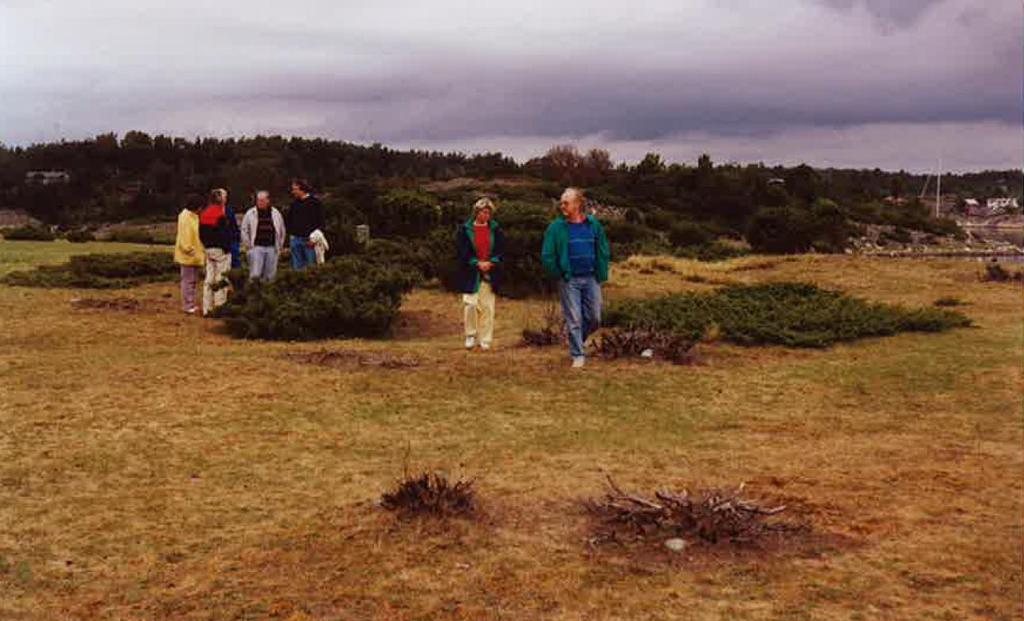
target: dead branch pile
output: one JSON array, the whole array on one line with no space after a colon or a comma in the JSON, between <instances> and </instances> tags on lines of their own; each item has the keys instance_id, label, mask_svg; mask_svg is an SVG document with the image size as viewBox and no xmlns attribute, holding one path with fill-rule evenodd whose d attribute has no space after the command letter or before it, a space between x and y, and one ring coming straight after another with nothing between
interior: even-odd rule
<instances>
[{"instance_id":1,"label":"dead branch pile","mask_svg":"<svg viewBox=\"0 0 1024 621\"><path fill-rule=\"evenodd\" d=\"M609 490L603 497L584 501L584 509L597 520L595 542L615 542L640 541L656 537L679 537L711 543L725 542L740 543L752 542L768 532L792 529L790 524L773 522L768 519L784 511L786 506L765 507L742 497L743 485L733 489L705 489L692 494L686 489L680 492L658 491L650 498L624 492L609 478Z\"/></svg>"},{"instance_id":2,"label":"dead branch pile","mask_svg":"<svg viewBox=\"0 0 1024 621\"><path fill-rule=\"evenodd\" d=\"M601 333L594 343L597 354L607 358L619 358L647 356L661 358L677 364L691 364L696 360L693 351L695 341L667 331L635 329L613 329Z\"/></svg>"},{"instance_id":3,"label":"dead branch pile","mask_svg":"<svg viewBox=\"0 0 1024 621\"><path fill-rule=\"evenodd\" d=\"M523 329L522 334L522 344L533 347L542 347L565 344L567 340L567 334L563 317L556 304L550 302L546 308L542 326L538 329Z\"/></svg>"},{"instance_id":4,"label":"dead branch pile","mask_svg":"<svg viewBox=\"0 0 1024 621\"><path fill-rule=\"evenodd\" d=\"M112 310L112 311L135 312L141 309L141 302L135 299L124 297L118 297L114 298L76 298L71 300L72 306L77 309Z\"/></svg>"},{"instance_id":5,"label":"dead branch pile","mask_svg":"<svg viewBox=\"0 0 1024 621\"><path fill-rule=\"evenodd\" d=\"M472 514L476 507L476 497L473 482L461 479L451 482L445 475L437 473L424 473L415 477L407 475L396 484L395 488L383 494L381 498L381 506L386 509L397 512L405 516L417 516L421 515L439 517L467 516Z\"/></svg>"},{"instance_id":6,"label":"dead branch pile","mask_svg":"<svg viewBox=\"0 0 1024 621\"><path fill-rule=\"evenodd\" d=\"M1024 283L1024 271L1007 269L995 260L985 265L985 271L982 276L982 281L991 282L1013 282Z\"/></svg>"},{"instance_id":7,"label":"dead branch pile","mask_svg":"<svg viewBox=\"0 0 1024 621\"><path fill-rule=\"evenodd\" d=\"M416 367L421 365L421 360L413 355L399 355L382 352L361 352L350 350L330 350L325 349L311 352L291 352L284 354L285 358L302 363L333 367L351 364L362 366L375 366L388 369L395 369Z\"/></svg>"}]
</instances>

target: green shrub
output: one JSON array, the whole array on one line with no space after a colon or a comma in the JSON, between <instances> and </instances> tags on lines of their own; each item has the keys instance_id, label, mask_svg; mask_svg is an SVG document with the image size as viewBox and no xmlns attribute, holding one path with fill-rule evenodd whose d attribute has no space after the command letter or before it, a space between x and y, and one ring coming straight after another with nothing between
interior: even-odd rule
<instances>
[{"instance_id":1,"label":"green shrub","mask_svg":"<svg viewBox=\"0 0 1024 621\"><path fill-rule=\"evenodd\" d=\"M404 267L366 257L348 256L334 259L319 267L300 271L285 271L272 283L249 282L242 291L237 292L218 313L226 322L228 330L236 337L278 340L306 340L341 337L379 337L386 334L398 312L402 298L418 281L418 275Z\"/></svg>"},{"instance_id":2,"label":"green shrub","mask_svg":"<svg viewBox=\"0 0 1024 621\"><path fill-rule=\"evenodd\" d=\"M423 192L407 190L392 190L378 197L368 214L371 230L381 237L393 237L422 238L427 236L440 222L442 210L436 198L432 195Z\"/></svg>"},{"instance_id":3,"label":"green shrub","mask_svg":"<svg viewBox=\"0 0 1024 621\"><path fill-rule=\"evenodd\" d=\"M941 218L934 218L930 209L916 198L904 204L888 205L877 202L855 204L850 211L850 217L854 220L859 222L889 225L941 236L952 236L960 241L966 238L966 234L953 219Z\"/></svg>"},{"instance_id":4,"label":"green shrub","mask_svg":"<svg viewBox=\"0 0 1024 621\"><path fill-rule=\"evenodd\" d=\"M32 270L13 272L4 277L3 282L7 285L49 288L87 288L104 289L127 288L150 282L173 280L180 271L169 253L155 252L137 252L133 253L94 254L72 256L66 264L50 266L41 266Z\"/></svg>"},{"instance_id":5,"label":"green shrub","mask_svg":"<svg viewBox=\"0 0 1024 621\"><path fill-rule=\"evenodd\" d=\"M3 235L4 239L15 241L53 241L56 237L48 227L29 225L17 227L4 230Z\"/></svg>"},{"instance_id":6,"label":"green shrub","mask_svg":"<svg viewBox=\"0 0 1024 621\"><path fill-rule=\"evenodd\" d=\"M639 224L635 224L625 220L608 220L602 222L605 232L610 244L613 260L623 260L635 254L660 254L667 250L661 235L655 230Z\"/></svg>"},{"instance_id":7,"label":"green shrub","mask_svg":"<svg viewBox=\"0 0 1024 621\"><path fill-rule=\"evenodd\" d=\"M64 236L69 242L76 243L82 243L95 241L95 235L90 231L86 229L71 230Z\"/></svg>"},{"instance_id":8,"label":"green shrub","mask_svg":"<svg viewBox=\"0 0 1024 621\"><path fill-rule=\"evenodd\" d=\"M702 246L708 244L714 240L715 235L702 225L693 222L685 221L680 221L673 224L670 228L668 238L673 247L680 248L698 246Z\"/></svg>"},{"instance_id":9,"label":"green shrub","mask_svg":"<svg viewBox=\"0 0 1024 621\"><path fill-rule=\"evenodd\" d=\"M747 235L748 242L756 252L769 253L800 253L809 250L814 239L812 222L808 213L804 210L792 207L777 207L775 208L763 208L755 213L748 228Z\"/></svg>"},{"instance_id":10,"label":"green shrub","mask_svg":"<svg viewBox=\"0 0 1024 621\"><path fill-rule=\"evenodd\" d=\"M670 331L684 338L697 340L712 326L716 326L723 339L743 345L775 344L796 347L824 348L838 342L910 331L934 332L970 325L970 320L960 313L936 308L907 309L868 301L801 283L777 283L745 286L731 286L712 293L682 293L651 300L623 302L609 309L606 324L629 329Z\"/></svg>"},{"instance_id":11,"label":"green shrub","mask_svg":"<svg viewBox=\"0 0 1024 621\"><path fill-rule=\"evenodd\" d=\"M722 261L737 257L749 255L749 250L743 247L718 240L698 246L679 248L674 251L675 256L709 262Z\"/></svg>"},{"instance_id":12,"label":"green shrub","mask_svg":"<svg viewBox=\"0 0 1024 621\"><path fill-rule=\"evenodd\" d=\"M879 234L880 241L907 244L911 243L913 239L910 231L901 227L897 227L890 231L884 231Z\"/></svg>"},{"instance_id":13,"label":"green shrub","mask_svg":"<svg viewBox=\"0 0 1024 621\"><path fill-rule=\"evenodd\" d=\"M847 221L847 212L832 201L818 198L809 208L797 205L761 209L755 213L748 227L747 238L754 251L768 253L801 253L813 249L818 252L840 252L848 245L848 240L854 229Z\"/></svg>"}]
</instances>

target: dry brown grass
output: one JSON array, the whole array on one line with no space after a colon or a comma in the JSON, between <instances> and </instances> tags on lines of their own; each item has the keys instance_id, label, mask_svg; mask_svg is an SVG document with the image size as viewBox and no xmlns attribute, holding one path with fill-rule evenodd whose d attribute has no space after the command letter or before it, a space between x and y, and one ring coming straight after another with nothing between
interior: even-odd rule
<instances>
[{"instance_id":1,"label":"dry brown grass","mask_svg":"<svg viewBox=\"0 0 1024 621\"><path fill-rule=\"evenodd\" d=\"M742 282L801 279L887 302L928 305L938 296L956 295L979 327L940 334L910 334L843 345L822 352L707 345L699 366L599 361L570 376L563 350L515 348L522 327L542 314L543 302L500 302L496 352L467 354L457 331L458 299L436 291L417 291L404 308L419 323L432 316L457 328L453 333L407 331L389 342L342 341L300 345L233 341L208 321L180 315L172 284L134 289L147 313L75 311L68 302L82 292L0 288L0 618L27 619L882 619L1013 619L1021 617L1022 465L1022 312L1018 289L977 281L977 265L961 262L812 257L785 260L752 258L708 266L672 260L674 268L643 275L628 264L615 270L608 298L710 287L683 276ZM705 564L590 552L583 519L570 510L580 497L600 492L605 471L629 488L746 483L748 489L798 508L827 539L796 556L746 556ZM400 473L407 447L417 468L464 472L475 479L486 517L447 525L400 522L373 504ZM282 355L323 348L414 357L431 363L404 369L296 364Z\"/></svg>"}]
</instances>

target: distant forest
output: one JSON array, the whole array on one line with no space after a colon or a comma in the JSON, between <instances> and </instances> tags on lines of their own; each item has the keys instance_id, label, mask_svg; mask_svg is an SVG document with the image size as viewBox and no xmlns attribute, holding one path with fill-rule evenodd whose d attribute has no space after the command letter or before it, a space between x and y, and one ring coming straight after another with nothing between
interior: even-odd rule
<instances>
[{"instance_id":1,"label":"distant forest","mask_svg":"<svg viewBox=\"0 0 1024 621\"><path fill-rule=\"evenodd\" d=\"M710 225L719 230L745 233L758 212L767 209L808 210L826 201L857 221L887 221L890 210L910 210L896 219L908 225L930 216L916 200L926 181L925 175L877 170L819 169L804 165L794 167L713 163L707 154L694 163L666 163L658 154L649 154L636 165L614 164L610 153L597 149L582 153L570 146L555 146L544 155L521 164L498 153L476 154L394 150L380 145L364 146L331 140L275 137L183 139L132 131L121 137L108 133L92 139L9 148L0 146L0 208L21 209L44 222L68 226L124 220L170 220L185 204L213 187L227 187L237 209L248 206L254 189L271 189L280 205L287 202L286 190L289 177L304 176L331 199L329 207L358 219L385 202L392 215L401 218L400 198L452 179L502 180L504 198L540 203L556 197L562 185L583 185L594 199L629 210L635 221L681 219ZM1022 195L1021 171L1007 170L943 176L943 192L981 198ZM46 184L26 178L27 172L67 171L68 182ZM460 200L468 196L433 194L434 200ZM516 190L518 180L529 190Z\"/></svg>"}]
</instances>

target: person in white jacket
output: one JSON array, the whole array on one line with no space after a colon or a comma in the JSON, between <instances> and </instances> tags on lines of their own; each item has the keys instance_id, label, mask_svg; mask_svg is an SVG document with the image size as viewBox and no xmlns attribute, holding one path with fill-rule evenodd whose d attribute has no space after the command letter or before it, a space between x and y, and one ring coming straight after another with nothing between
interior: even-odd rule
<instances>
[{"instance_id":1,"label":"person in white jacket","mask_svg":"<svg viewBox=\"0 0 1024 621\"><path fill-rule=\"evenodd\" d=\"M272 205L269 192L260 190L256 195L256 205L248 210L243 217L241 228L241 241L247 252L250 280L258 279L265 282L272 281L276 274L278 259L286 237L285 222L281 213Z\"/></svg>"}]
</instances>

